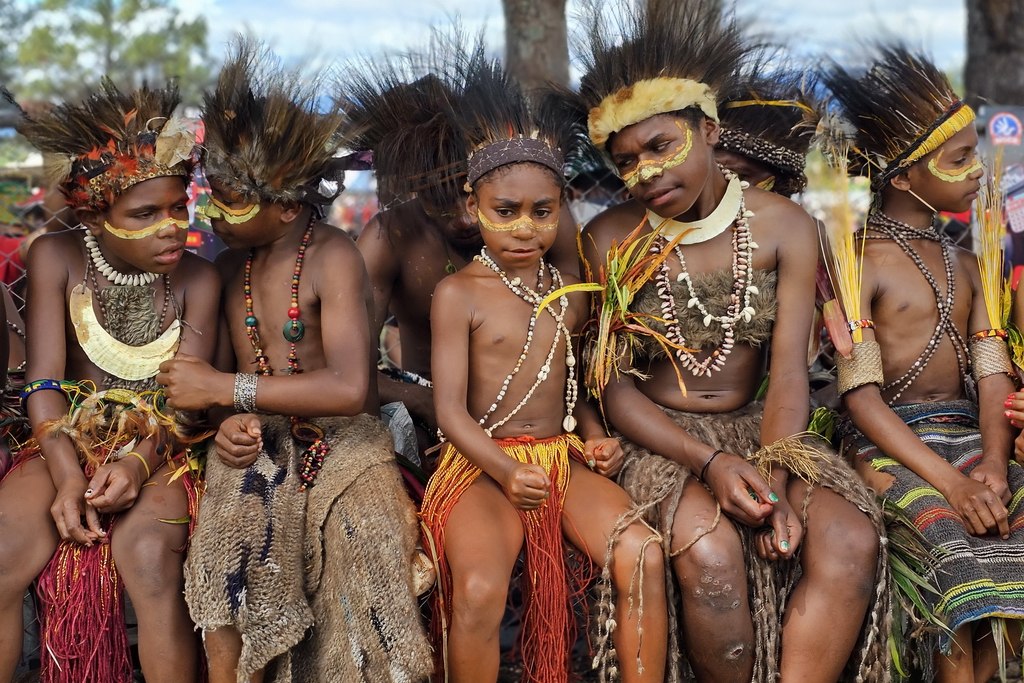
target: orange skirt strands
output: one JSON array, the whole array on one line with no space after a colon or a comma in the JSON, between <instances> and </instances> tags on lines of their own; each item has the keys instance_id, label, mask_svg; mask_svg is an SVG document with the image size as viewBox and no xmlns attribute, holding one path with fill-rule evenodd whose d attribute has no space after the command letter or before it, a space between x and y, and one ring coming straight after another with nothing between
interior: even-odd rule
<instances>
[{"instance_id":1,"label":"orange skirt strands","mask_svg":"<svg viewBox=\"0 0 1024 683\"><path fill-rule=\"evenodd\" d=\"M570 673L570 654L575 638L574 602L582 595L592 574L591 562L580 552L570 567L566 557L567 546L562 531L562 507L569 478L569 458L584 462L582 441L572 433L544 439L527 436L495 439L495 443L510 457L518 462L543 466L551 481L550 497L539 509L518 511L524 530L525 567L521 579L526 603L519 639L524 667L523 681L531 683L565 683ZM449 515L461 496L482 472L455 449L451 443L445 443L436 472L429 481L420 513L425 535L424 546L430 549L438 570L438 584L433 596L432 633L439 658L439 673L444 671L447 654L447 626L452 616L452 580L444 549L444 534Z\"/></svg>"}]
</instances>

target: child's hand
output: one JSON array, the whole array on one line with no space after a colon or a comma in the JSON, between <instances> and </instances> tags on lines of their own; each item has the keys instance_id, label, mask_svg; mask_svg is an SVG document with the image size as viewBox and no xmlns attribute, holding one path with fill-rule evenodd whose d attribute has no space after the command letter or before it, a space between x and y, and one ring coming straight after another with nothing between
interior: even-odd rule
<instances>
[{"instance_id":1,"label":"child's hand","mask_svg":"<svg viewBox=\"0 0 1024 683\"><path fill-rule=\"evenodd\" d=\"M1004 414L1010 421L1013 426L1019 429L1024 427L1024 392L1016 392L1009 395L1004 404L1006 409Z\"/></svg>"},{"instance_id":2,"label":"child's hand","mask_svg":"<svg viewBox=\"0 0 1024 683\"><path fill-rule=\"evenodd\" d=\"M258 416L251 414L236 414L224 420L221 425L215 438L216 453L227 466L240 469L247 467L253 463L262 447L261 424Z\"/></svg>"},{"instance_id":3,"label":"child's hand","mask_svg":"<svg viewBox=\"0 0 1024 683\"><path fill-rule=\"evenodd\" d=\"M961 476L956 484L947 492L943 492L950 505L955 509L962 519L968 532L978 537L997 533L1005 540L1009 538L1009 530L1007 509L996 494L988 485L972 478Z\"/></svg>"},{"instance_id":4,"label":"child's hand","mask_svg":"<svg viewBox=\"0 0 1024 683\"><path fill-rule=\"evenodd\" d=\"M525 510L531 510L541 507L550 495L550 480L544 469L540 465L518 463L512 471L503 487L506 496L515 507Z\"/></svg>"},{"instance_id":5,"label":"child's hand","mask_svg":"<svg viewBox=\"0 0 1024 683\"><path fill-rule=\"evenodd\" d=\"M99 524L99 519L95 509L84 502L84 494L88 484L85 479L77 478L63 485L58 489L50 510L61 539L73 541L88 546L103 539L105 534ZM86 522L83 526L83 516Z\"/></svg>"},{"instance_id":6,"label":"child's hand","mask_svg":"<svg viewBox=\"0 0 1024 683\"><path fill-rule=\"evenodd\" d=\"M746 459L734 454L723 452L717 456L705 473L705 482L726 514L749 527L759 527L772 514L774 503L780 500L761 475Z\"/></svg>"},{"instance_id":7,"label":"child's hand","mask_svg":"<svg viewBox=\"0 0 1024 683\"><path fill-rule=\"evenodd\" d=\"M185 354L178 354L173 358L162 363L159 367L159 372L155 378L157 383L164 387L168 407L181 410L202 410L218 404L213 397L226 392L227 382L233 382L233 375L218 372L208 363L196 357ZM233 383L231 387L233 396Z\"/></svg>"},{"instance_id":8,"label":"child's hand","mask_svg":"<svg viewBox=\"0 0 1024 683\"><path fill-rule=\"evenodd\" d=\"M86 503L101 513L111 513L123 511L134 504L145 481L145 471L137 458L127 457L114 462L107 463L99 467L90 481L84 496Z\"/></svg>"},{"instance_id":9,"label":"child's hand","mask_svg":"<svg viewBox=\"0 0 1024 683\"><path fill-rule=\"evenodd\" d=\"M1011 499L1011 495L1007 481L1007 473L1005 467L990 464L984 457L971 472L970 478L983 483L991 489L999 498L1003 505L1009 505Z\"/></svg>"},{"instance_id":10,"label":"child's hand","mask_svg":"<svg viewBox=\"0 0 1024 683\"><path fill-rule=\"evenodd\" d=\"M584 454L588 464L591 468L603 476L610 478L616 476L623 466L624 456L619 440L611 437L600 438L587 440L584 445Z\"/></svg>"},{"instance_id":11,"label":"child's hand","mask_svg":"<svg viewBox=\"0 0 1024 683\"><path fill-rule=\"evenodd\" d=\"M773 512L768 517L768 528L756 536L755 542L758 554L762 559L775 561L792 557L801 543L804 531L801 521L784 496L774 504Z\"/></svg>"}]
</instances>

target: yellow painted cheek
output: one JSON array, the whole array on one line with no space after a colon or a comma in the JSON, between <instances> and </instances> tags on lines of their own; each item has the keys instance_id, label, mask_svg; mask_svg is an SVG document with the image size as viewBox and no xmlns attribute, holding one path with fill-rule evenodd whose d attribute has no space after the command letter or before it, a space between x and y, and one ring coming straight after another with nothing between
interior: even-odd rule
<instances>
[{"instance_id":1,"label":"yellow painted cheek","mask_svg":"<svg viewBox=\"0 0 1024 683\"><path fill-rule=\"evenodd\" d=\"M977 160L969 167L957 173L949 173L939 168L937 163L938 159L934 158L928 162L927 167L930 173L939 179L945 182L952 183L962 182L977 171L983 168L981 161Z\"/></svg>"},{"instance_id":2,"label":"yellow painted cheek","mask_svg":"<svg viewBox=\"0 0 1024 683\"><path fill-rule=\"evenodd\" d=\"M685 139L677 148L666 157L658 160L649 160L640 162L632 171L623 175L622 178L627 188L631 189L641 182L645 182L662 175L665 171L678 166L685 162L692 148L692 131L676 122L680 130L685 130Z\"/></svg>"},{"instance_id":3,"label":"yellow painted cheek","mask_svg":"<svg viewBox=\"0 0 1024 683\"><path fill-rule=\"evenodd\" d=\"M478 214L478 219L481 227L492 232L512 232L518 229L529 229L537 232L542 231L552 230L557 228L557 221L550 223L537 223L530 217L524 216L509 222L497 223L491 222L481 210Z\"/></svg>"},{"instance_id":4,"label":"yellow painted cheek","mask_svg":"<svg viewBox=\"0 0 1024 683\"><path fill-rule=\"evenodd\" d=\"M176 219L169 217L149 226L138 230L128 230L114 227L108 222L104 221L103 225L105 230L110 234L118 239L131 240L139 240L149 237L158 233L166 227L170 225L175 227L180 230L187 230L189 226L188 221Z\"/></svg>"},{"instance_id":5,"label":"yellow painted cheek","mask_svg":"<svg viewBox=\"0 0 1024 683\"><path fill-rule=\"evenodd\" d=\"M222 220L232 225L237 225L247 222L256 216L260 210L260 205L257 203L252 204L236 209L230 207L211 197L209 202L203 211L206 218L212 220Z\"/></svg>"}]
</instances>

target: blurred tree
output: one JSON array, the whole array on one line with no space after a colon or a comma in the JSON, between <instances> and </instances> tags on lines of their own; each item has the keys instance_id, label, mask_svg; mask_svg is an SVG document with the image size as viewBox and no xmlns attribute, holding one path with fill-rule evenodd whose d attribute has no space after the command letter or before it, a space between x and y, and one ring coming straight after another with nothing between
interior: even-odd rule
<instances>
[{"instance_id":1,"label":"blurred tree","mask_svg":"<svg viewBox=\"0 0 1024 683\"><path fill-rule=\"evenodd\" d=\"M510 73L517 78L529 90L539 87L550 81L568 86L569 78L569 66L566 11L566 0L502 0L505 22L506 65Z\"/></svg>"},{"instance_id":2,"label":"blurred tree","mask_svg":"<svg viewBox=\"0 0 1024 683\"><path fill-rule=\"evenodd\" d=\"M1024 3L1020 0L965 0L967 12L967 59L964 71L964 83L968 101L974 104L987 101L1007 105L1024 105Z\"/></svg>"},{"instance_id":3,"label":"blurred tree","mask_svg":"<svg viewBox=\"0 0 1024 683\"><path fill-rule=\"evenodd\" d=\"M177 17L177 8L168 0L41 0L37 13L18 43L17 60L21 70L17 91L25 97L76 99L106 74L123 87L136 87L145 82L158 86L168 77L177 77L185 104L199 104L202 90L211 82L212 76L206 44L207 26L204 18L186 21Z\"/></svg>"},{"instance_id":4,"label":"blurred tree","mask_svg":"<svg viewBox=\"0 0 1024 683\"><path fill-rule=\"evenodd\" d=\"M33 7L14 0L0 0L0 33L7 36L15 36L20 38L19 33L27 23L33 14ZM7 84L12 81L17 63L17 48L19 39L0 41L0 83Z\"/></svg>"}]
</instances>

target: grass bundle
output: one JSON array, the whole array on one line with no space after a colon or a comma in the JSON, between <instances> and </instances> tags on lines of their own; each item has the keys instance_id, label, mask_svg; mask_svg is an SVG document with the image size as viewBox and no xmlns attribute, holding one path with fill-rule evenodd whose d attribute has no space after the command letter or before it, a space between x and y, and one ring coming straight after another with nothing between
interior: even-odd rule
<instances>
[{"instance_id":1,"label":"grass bundle","mask_svg":"<svg viewBox=\"0 0 1024 683\"><path fill-rule=\"evenodd\" d=\"M573 292L592 292L597 294L592 316L584 328L587 362L584 378L591 395L597 397L603 412L603 391L613 376L622 372L637 373L632 368L639 335L655 339L672 362L680 389L685 395L685 383L675 358L674 349L694 351L678 344L651 327L650 322L668 322L658 316L631 310L633 299L644 286L651 282L687 231L673 238L658 252L651 251L657 240L663 239L659 229L643 234L646 218L620 242L614 241L608 250L605 263L600 265L596 275L585 261L585 282L566 286L552 293L541 303L540 310L562 295Z\"/></svg>"},{"instance_id":2,"label":"grass bundle","mask_svg":"<svg viewBox=\"0 0 1024 683\"><path fill-rule=\"evenodd\" d=\"M1004 256L1003 239L1006 233L1006 220L1004 209L1005 193L1002 188L1003 158L1003 146L998 147L980 190L976 206L976 212L978 228L978 249L976 254L980 273L983 296L990 329L1004 329L1008 321L1005 312L1005 300L1007 296L1006 282L1004 276Z\"/></svg>"}]
</instances>

